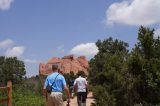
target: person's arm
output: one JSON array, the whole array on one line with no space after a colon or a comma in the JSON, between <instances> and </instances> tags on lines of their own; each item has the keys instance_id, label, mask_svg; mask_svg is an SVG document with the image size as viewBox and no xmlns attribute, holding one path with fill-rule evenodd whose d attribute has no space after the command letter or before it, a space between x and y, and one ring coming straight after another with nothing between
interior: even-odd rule
<instances>
[{"instance_id":1,"label":"person's arm","mask_svg":"<svg viewBox=\"0 0 160 106\"><path fill-rule=\"evenodd\" d=\"M69 104L70 100L70 93L68 88L65 84L64 89L64 90L67 96L67 101Z\"/></svg>"},{"instance_id":2,"label":"person's arm","mask_svg":"<svg viewBox=\"0 0 160 106\"><path fill-rule=\"evenodd\" d=\"M77 93L77 83L75 79L73 86L74 92Z\"/></svg>"},{"instance_id":3,"label":"person's arm","mask_svg":"<svg viewBox=\"0 0 160 106\"><path fill-rule=\"evenodd\" d=\"M67 101L69 104L70 100L70 93L66 83L66 81L64 77L62 77L62 82L64 90L67 96Z\"/></svg>"},{"instance_id":4,"label":"person's arm","mask_svg":"<svg viewBox=\"0 0 160 106\"><path fill-rule=\"evenodd\" d=\"M87 81L85 79L86 90L88 91L86 91L88 95L89 91L89 86Z\"/></svg>"},{"instance_id":5,"label":"person's arm","mask_svg":"<svg viewBox=\"0 0 160 106\"><path fill-rule=\"evenodd\" d=\"M48 97L46 87L48 84L47 78L46 77L45 83L43 89L43 94L46 98L47 101Z\"/></svg>"}]
</instances>

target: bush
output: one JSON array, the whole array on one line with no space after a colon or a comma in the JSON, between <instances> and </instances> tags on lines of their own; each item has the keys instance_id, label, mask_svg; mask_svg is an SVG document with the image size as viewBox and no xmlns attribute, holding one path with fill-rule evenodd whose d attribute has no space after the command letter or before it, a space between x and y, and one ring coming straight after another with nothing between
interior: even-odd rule
<instances>
[{"instance_id":1,"label":"bush","mask_svg":"<svg viewBox=\"0 0 160 106\"><path fill-rule=\"evenodd\" d=\"M13 87L13 101L12 99L13 106L45 106L45 97L41 95L39 95L31 90L29 89L27 89L23 86L25 85L17 85Z\"/></svg>"},{"instance_id":2,"label":"bush","mask_svg":"<svg viewBox=\"0 0 160 106\"><path fill-rule=\"evenodd\" d=\"M95 86L95 88L93 90L93 96L95 97L96 101L96 106L114 106L115 104L115 100L113 95L109 94L103 86Z\"/></svg>"}]
</instances>

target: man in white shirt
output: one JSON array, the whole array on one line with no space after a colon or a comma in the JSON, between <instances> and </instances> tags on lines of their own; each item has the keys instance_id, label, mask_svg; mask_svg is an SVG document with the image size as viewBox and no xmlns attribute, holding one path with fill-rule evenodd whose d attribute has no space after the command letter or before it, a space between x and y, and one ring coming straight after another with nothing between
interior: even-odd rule
<instances>
[{"instance_id":1,"label":"man in white shirt","mask_svg":"<svg viewBox=\"0 0 160 106\"><path fill-rule=\"evenodd\" d=\"M86 79L82 77L82 73L79 73L79 77L75 79L74 84L74 89L77 93L77 100L78 106L86 106L86 89L88 86Z\"/></svg>"}]
</instances>

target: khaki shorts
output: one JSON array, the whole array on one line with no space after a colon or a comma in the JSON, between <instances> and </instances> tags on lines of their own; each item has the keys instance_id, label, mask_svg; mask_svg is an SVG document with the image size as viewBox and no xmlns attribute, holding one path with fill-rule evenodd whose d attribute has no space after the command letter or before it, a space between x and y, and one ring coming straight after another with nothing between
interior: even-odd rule
<instances>
[{"instance_id":1,"label":"khaki shorts","mask_svg":"<svg viewBox=\"0 0 160 106\"><path fill-rule=\"evenodd\" d=\"M47 106L63 106L63 102L62 93L60 92L50 92L52 93L48 95L48 97Z\"/></svg>"}]
</instances>

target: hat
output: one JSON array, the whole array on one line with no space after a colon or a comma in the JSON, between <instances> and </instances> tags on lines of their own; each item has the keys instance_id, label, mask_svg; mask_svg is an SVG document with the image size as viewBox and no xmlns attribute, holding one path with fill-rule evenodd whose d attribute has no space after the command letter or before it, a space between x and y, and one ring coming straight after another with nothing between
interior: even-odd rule
<instances>
[{"instance_id":1,"label":"hat","mask_svg":"<svg viewBox=\"0 0 160 106\"><path fill-rule=\"evenodd\" d=\"M52 66L52 70L58 69L59 67L59 65L57 64L53 64Z\"/></svg>"}]
</instances>

